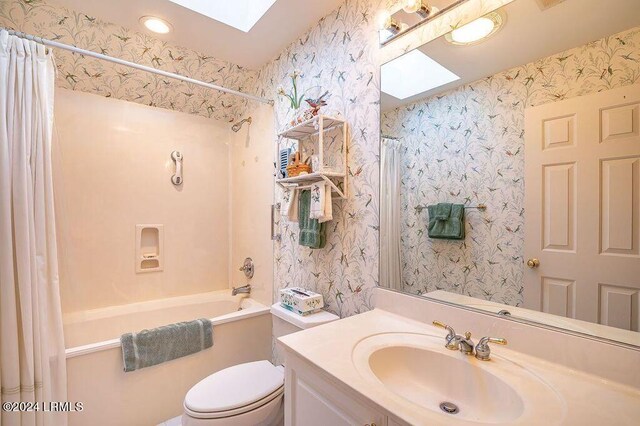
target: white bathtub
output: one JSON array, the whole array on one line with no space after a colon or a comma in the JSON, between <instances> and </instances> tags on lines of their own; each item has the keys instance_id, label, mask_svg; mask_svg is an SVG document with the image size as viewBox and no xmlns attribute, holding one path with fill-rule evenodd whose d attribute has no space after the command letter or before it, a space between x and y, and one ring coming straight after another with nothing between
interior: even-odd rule
<instances>
[{"instance_id":1,"label":"white bathtub","mask_svg":"<svg viewBox=\"0 0 640 426\"><path fill-rule=\"evenodd\" d=\"M271 358L271 319L269 308L249 298L231 295L229 290L219 291L66 314L63 319L65 334L69 401L83 402L84 412L69 414L70 425L152 425L181 414L184 395L191 386L209 374L237 363ZM189 356L129 373L124 373L119 337L124 333L197 318L209 318L214 325L214 347Z\"/></svg>"}]
</instances>

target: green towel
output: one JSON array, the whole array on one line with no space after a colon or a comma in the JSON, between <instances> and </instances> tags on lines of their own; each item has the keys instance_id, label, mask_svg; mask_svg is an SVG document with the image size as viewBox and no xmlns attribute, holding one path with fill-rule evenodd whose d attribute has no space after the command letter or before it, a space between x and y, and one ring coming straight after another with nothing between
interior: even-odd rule
<instances>
[{"instance_id":1,"label":"green towel","mask_svg":"<svg viewBox=\"0 0 640 426\"><path fill-rule=\"evenodd\" d=\"M126 333L121 336L121 342L124 365L124 371L128 372L155 365L192 354L213 346L212 322L205 318L197 320L172 324L134 333Z\"/></svg>"},{"instance_id":2,"label":"green towel","mask_svg":"<svg viewBox=\"0 0 640 426\"><path fill-rule=\"evenodd\" d=\"M317 219L310 219L310 214L311 192L308 190L303 190L299 195L299 207L298 211L299 225L299 245L309 247L313 249L324 248L326 241L326 223L320 224Z\"/></svg>"},{"instance_id":3,"label":"green towel","mask_svg":"<svg viewBox=\"0 0 640 426\"><path fill-rule=\"evenodd\" d=\"M459 240L465 238L464 206L460 204L442 203L435 205L430 205L427 207L429 216L428 229L428 235L430 238L443 239L450 239Z\"/></svg>"}]
</instances>

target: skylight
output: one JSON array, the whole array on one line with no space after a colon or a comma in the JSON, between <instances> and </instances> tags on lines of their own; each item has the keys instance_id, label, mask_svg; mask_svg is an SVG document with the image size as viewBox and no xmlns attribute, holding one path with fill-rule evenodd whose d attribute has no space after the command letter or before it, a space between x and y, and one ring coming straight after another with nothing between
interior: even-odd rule
<instances>
[{"instance_id":1,"label":"skylight","mask_svg":"<svg viewBox=\"0 0 640 426\"><path fill-rule=\"evenodd\" d=\"M225 0L219 0L215 1L207 0L168 0L174 3L184 7L245 32L249 31L262 17L275 2L277 0L235 0L231 1Z\"/></svg>"},{"instance_id":2,"label":"skylight","mask_svg":"<svg viewBox=\"0 0 640 426\"><path fill-rule=\"evenodd\" d=\"M386 93L398 99L405 99L419 94L459 79L461 78L417 49L416 49L381 66L381 90Z\"/></svg>"}]
</instances>

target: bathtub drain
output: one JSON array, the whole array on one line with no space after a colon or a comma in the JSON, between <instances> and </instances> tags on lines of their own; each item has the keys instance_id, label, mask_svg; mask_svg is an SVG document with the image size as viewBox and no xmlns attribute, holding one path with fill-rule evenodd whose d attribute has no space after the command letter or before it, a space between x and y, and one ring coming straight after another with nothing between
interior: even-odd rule
<instances>
[{"instance_id":1,"label":"bathtub drain","mask_svg":"<svg viewBox=\"0 0 640 426\"><path fill-rule=\"evenodd\" d=\"M449 414L456 414L460 411L457 405L453 403L449 402L442 402L439 406L441 410Z\"/></svg>"}]
</instances>

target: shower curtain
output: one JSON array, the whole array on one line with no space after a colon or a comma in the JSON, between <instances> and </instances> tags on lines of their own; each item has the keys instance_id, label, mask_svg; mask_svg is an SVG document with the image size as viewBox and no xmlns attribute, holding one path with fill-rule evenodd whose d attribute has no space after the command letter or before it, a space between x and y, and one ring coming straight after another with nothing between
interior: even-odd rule
<instances>
[{"instance_id":1,"label":"shower curtain","mask_svg":"<svg viewBox=\"0 0 640 426\"><path fill-rule=\"evenodd\" d=\"M55 413L6 411L7 405L12 409L17 407L7 403L66 401L66 370L59 291L51 164L51 143L53 112L54 67L52 58L43 45L12 36L2 29L0 33L0 370L1 400L4 409L0 413L0 426L67 425L66 413Z\"/></svg>"},{"instance_id":2,"label":"shower curtain","mask_svg":"<svg viewBox=\"0 0 640 426\"><path fill-rule=\"evenodd\" d=\"M401 165L400 150L400 141L383 137L381 145L381 177L380 228L381 251L380 268L380 285L391 289L402 290L401 263L400 238L400 212L401 206L400 169Z\"/></svg>"}]
</instances>

